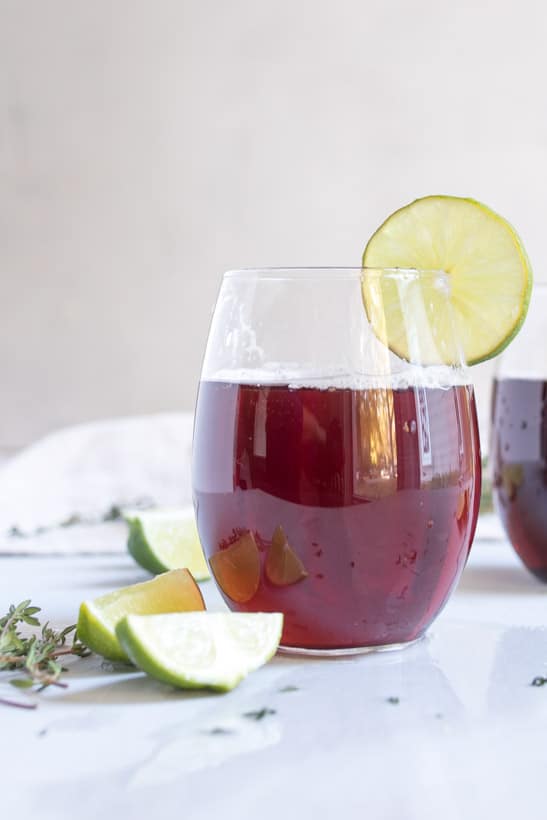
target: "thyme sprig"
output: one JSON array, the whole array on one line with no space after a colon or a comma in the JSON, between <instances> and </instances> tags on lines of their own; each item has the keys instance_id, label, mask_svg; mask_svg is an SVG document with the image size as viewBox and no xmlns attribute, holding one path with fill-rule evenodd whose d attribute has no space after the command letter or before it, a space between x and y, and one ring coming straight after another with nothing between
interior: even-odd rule
<instances>
[{"instance_id":1,"label":"thyme sprig","mask_svg":"<svg viewBox=\"0 0 547 820\"><path fill-rule=\"evenodd\" d=\"M65 687L65 683L59 680L65 669L58 659L68 655L76 655L82 657L90 654L89 649L75 636L76 625L71 625L59 630L52 628L47 621L43 626L36 616L41 607L31 606L31 600L27 599L16 605L11 605L8 611L0 620L0 671L16 671L23 674L19 677L9 678L9 684L21 689L36 688L38 692L51 685ZM20 627L24 624L31 627L38 627L40 631L35 631L25 634ZM6 705L24 705L7 699L0 699ZM72 641L67 641L72 634Z\"/></svg>"}]
</instances>

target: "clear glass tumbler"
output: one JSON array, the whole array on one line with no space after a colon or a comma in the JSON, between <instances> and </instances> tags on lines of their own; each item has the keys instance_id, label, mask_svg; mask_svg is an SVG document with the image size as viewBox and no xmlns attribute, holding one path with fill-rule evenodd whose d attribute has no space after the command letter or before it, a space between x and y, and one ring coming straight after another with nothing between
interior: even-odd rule
<instances>
[{"instance_id":1,"label":"clear glass tumbler","mask_svg":"<svg viewBox=\"0 0 547 820\"><path fill-rule=\"evenodd\" d=\"M493 386L490 455L492 470L494 502L508 537L525 566L541 580L547 583L547 349L545 343L545 326L547 314L547 284L535 284L533 291L529 311L523 327L518 336L500 357Z\"/></svg>"},{"instance_id":2,"label":"clear glass tumbler","mask_svg":"<svg viewBox=\"0 0 547 820\"><path fill-rule=\"evenodd\" d=\"M280 611L285 614L282 648L303 653L339 654L397 647L420 638L447 600L466 562L476 523L480 491L480 456L474 396L463 362L453 354L459 349L447 322L440 338L425 294L436 288L436 307L446 298L442 316L450 316L446 277L443 273L408 270L330 269L237 270L225 274L212 321L197 400L193 454L193 491L199 533L217 583L229 607L238 611ZM401 317L401 333L412 361L398 357L380 340L383 301L387 293L397 296ZM363 288L375 307L375 331L371 326L362 300ZM433 364L444 359L449 349L451 364Z\"/></svg>"}]
</instances>

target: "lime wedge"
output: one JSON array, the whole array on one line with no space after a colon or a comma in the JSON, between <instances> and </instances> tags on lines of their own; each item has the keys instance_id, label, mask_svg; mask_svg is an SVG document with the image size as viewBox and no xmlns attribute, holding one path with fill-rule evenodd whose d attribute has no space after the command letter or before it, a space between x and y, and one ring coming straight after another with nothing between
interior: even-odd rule
<instances>
[{"instance_id":1,"label":"lime wedge","mask_svg":"<svg viewBox=\"0 0 547 820\"><path fill-rule=\"evenodd\" d=\"M246 603L252 599L257 592L260 582L260 554L254 537L251 532L247 532L227 548L218 552L211 556L210 563L216 580L223 593L238 603Z\"/></svg>"},{"instance_id":2,"label":"lime wedge","mask_svg":"<svg viewBox=\"0 0 547 820\"><path fill-rule=\"evenodd\" d=\"M275 654L281 637L283 618L282 613L228 613L197 612L193 613L141 616L128 614L116 627L117 637L133 663L154 678L180 688L205 688L221 691L230 691L250 672L264 664Z\"/></svg>"},{"instance_id":3,"label":"lime wedge","mask_svg":"<svg viewBox=\"0 0 547 820\"><path fill-rule=\"evenodd\" d=\"M286 586L294 584L306 578L308 574L302 562L296 553L291 547L288 542L282 527L278 526L274 532L271 545L267 555L265 567L265 573L270 582L276 586Z\"/></svg>"},{"instance_id":4,"label":"lime wedge","mask_svg":"<svg viewBox=\"0 0 547 820\"><path fill-rule=\"evenodd\" d=\"M184 509L159 509L132 513L128 510L124 516L129 526L128 550L138 564L150 572L155 574L178 568L188 568L197 581L205 580L211 577L200 543L193 508Z\"/></svg>"},{"instance_id":5,"label":"lime wedge","mask_svg":"<svg viewBox=\"0 0 547 820\"><path fill-rule=\"evenodd\" d=\"M119 643L115 633L116 624L124 617L130 614L144 615L158 613L204 610L205 606L198 586L188 570L182 569L165 573L149 581L122 588L92 600L83 602L80 607L77 628L78 637L93 651L111 660L128 662L129 658Z\"/></svg>"},{"instance_id":6,"label":"lime wedge","mask_svg":"<svg viewBox=\"0 0 547 820\"><path fill-rule=\"evenodd\" d=\"M445 271L450 303L439 289L438 277L426 276L419 281L421 305L425 305L425 316L416 316L411 330L406 330L405 320L408 316L408 292L404 298L394 278L379 279L372 276L363 278L363 298L368 317L377 335L399 356L411 361L416 360L415 350L426 351L424 364L457 363L457 354L448 336L456 335L467 364L473 365L497 355L506 347L519 330L525 318L531 293L532 279L531 267L522 243L512 226L495 212L475 200L448 196L429 196L415 201L392 214L369 240L363 255L363 266L371 268L414 268L431 271ZM453 335L452 318L455 326Z\"/></svg>"}]
</instances>

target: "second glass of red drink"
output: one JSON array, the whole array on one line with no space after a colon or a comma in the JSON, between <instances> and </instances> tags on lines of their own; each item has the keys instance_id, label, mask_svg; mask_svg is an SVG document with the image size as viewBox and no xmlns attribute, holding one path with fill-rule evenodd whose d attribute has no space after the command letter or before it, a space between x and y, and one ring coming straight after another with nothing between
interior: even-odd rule
<instances>
[{"instance_id":1,"label":"second glass of red drink","mask_svg":"<svg viewBox=\"0 0 547 820\"><path fill-rule=\"evenodd\" d=\"M535 284L529 312L521 333L500 358L493 387L492 406L492 427L490 452L493 474L493 492L496 508L509 539L525 566L540 580L547 582L547 358L545 344L545 318L547 314L547 284Z\"/></svg>"},{"instance_id":2,"label":"second glass of red drink","mask_svg":"<svg viewBox=\"0 0 547 820\"><path fill-rule=\"evenodd\" d=\"M409 270L323 269L229 271L225 274L211 326L197 402L193 459L194 500L200 537L220 591L231 609L242 611L282 611L285 617L282 647L288 651L323 654L348 653L401 646L420 638L445 604L466 562L476 523L480 490L480 454L473 392L450 327L444 327L442 342L426 330L433 307L422 296L434 286L441 301L447 280L443 273ZM402 317L401 337L410 355L398 356L381 341L381 326L372 327L361 294L375 300L375 316L380 315L386 283L397 298Z\"/></svg>"}]
</instances>

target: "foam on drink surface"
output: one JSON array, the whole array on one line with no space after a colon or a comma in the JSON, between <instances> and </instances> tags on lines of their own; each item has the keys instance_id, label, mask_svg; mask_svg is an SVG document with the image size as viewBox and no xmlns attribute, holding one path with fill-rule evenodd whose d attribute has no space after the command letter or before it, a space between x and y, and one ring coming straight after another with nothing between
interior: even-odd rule
<instances>
[{"instance_id":1,"label":"foam on drink surface","mask_svg":"<svg viewBox=\"0 0 547 820\"><path fill-rule=\"evenodd\" d=\"M246 385L285 385L292 389L304 388L327 389L349 389L353 390L384 389L402 390L414 387L444 389L469 384L470 380L467 373L462 369L446 366L437 366L423 367L408 365L402 371L375 375L363 373L355 373L349 374L342 369L330 369L323 372L289 363L282 364L272 363L260 368L241 368L237 369L225 368L203 377L203 380Z\"/></svg>"}]
</instances>

